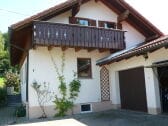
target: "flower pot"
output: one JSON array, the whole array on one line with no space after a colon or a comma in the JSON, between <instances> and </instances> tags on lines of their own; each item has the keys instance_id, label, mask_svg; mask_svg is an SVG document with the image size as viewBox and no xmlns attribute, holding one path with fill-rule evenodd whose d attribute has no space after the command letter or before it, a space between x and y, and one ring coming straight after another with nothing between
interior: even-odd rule
<instances>
[{"instance_id":1,"label":"flower pot","mask_svg":"<svg viewBox=\"0 0 168 126\"><path fill-rule=\"evenodd\" d=\"M14 87L7 87L7 95L13 95L14 93Z\"/></svg>"}]
</instances>

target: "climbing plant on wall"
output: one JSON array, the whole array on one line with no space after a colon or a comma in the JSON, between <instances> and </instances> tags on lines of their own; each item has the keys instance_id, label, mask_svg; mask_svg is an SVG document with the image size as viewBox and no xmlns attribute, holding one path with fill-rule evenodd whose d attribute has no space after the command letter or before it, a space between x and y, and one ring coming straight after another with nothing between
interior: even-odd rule
<instances>
[{"instance_id":1,"label":"climbing plant on wall","mask_svg":"<svg viewBox=\"0 0 168 126\"><path fill-rule=\"evenodd\" d=\"M59 81L59 87L58 85L60 96L56 95L55 98L55 100L53 101L55 105L55 109L57 110L57 114L54 116L65 116L68 110L72 109L74 105L74 102L78 96L78 95L80 91L81 84L79 80L77 79L76 74L77 73L73 72L73 78L71 82L67 84L65 80L66 80L66 78L64 74L65 62L65 53L63 53L61 59L62 59L61 63L61 67L59 67L58 69L58 67L54 59L51 54L50 52L50 54L51 58L54 65L54 67L56 71L57 77ZM60 71L59 69L60 68Z\"/></svg>"}]
</instances>

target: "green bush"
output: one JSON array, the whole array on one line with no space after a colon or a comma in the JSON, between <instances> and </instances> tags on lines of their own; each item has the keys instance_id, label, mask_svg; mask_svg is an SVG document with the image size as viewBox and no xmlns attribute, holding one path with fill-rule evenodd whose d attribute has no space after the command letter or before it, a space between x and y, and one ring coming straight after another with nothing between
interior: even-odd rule
<instances>
[{"instance_id":1,"label":"green bush","mask_svg":"<svg viewBox=\"0 0 168 126\"><path fill-rule=\"evenodd\" d=\"M19 76L17 73L10 72L6 72L5 75L5 85L8 87L12 87L12 86L16 89L14 90L18 92L19 90L20 81Z\"/></svg>"},{"instance_id":2,"label":"green bush","mask_svg":"<svg viewBox=\"0 0 168 126\"><path fill-rule=\"evenodd\" d=\"M2 83L2 81L0 81L0 107L5 106L7 104L7 92L6 92L6 88L5 88L4 83ZM1 79L2 80L2 79Z\"/></svg>"},{"instance_id":3,"label":"green bush","mask_svg":"<svg viewBox=\"0 0 168 126\"><path fill-rule=\"evenodd\" d=\"M5 87L4 78L0 78L0 88L4 88Z\"/></svg>"},{"instance_id":4,"label":"green bush","mask_svg":"<svg viewBox=\"0 0 168 126\"><path fill-rule=\"evenodd\" d=\"M25 117L26 115L26 110L25 106L21 105L20 107L16 108L16 109L15 113L16 117Z\"/></svg>"}]
</instances>

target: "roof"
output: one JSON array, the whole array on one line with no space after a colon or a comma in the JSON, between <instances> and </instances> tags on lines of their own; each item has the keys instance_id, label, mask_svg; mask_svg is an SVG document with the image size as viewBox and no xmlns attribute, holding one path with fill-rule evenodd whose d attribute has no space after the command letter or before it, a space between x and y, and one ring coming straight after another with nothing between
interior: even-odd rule
<instances>
[{"instance_id":1,"label":"roof","mask_svg":"<svg viewBox=\"0 0 168 126\"><path fill-rule=\"evenodd\" d=\"M62 10L78 3L78 0L68 0L64 2L54 6L41 12L34 15L23 20L16 23L12 25L11 26L12 29L17 29L24 26L28 25L34 21L35 20L45 20L49 17L54 15L56 13Z\"/></svg>"},{"instance_id":2,"label":"roof","mask_svg":"<svg viewBox=\"0 0 168 126\"><path fill-rule=\"evenodd\" d=\"M155 38L157 38L163 35L163 33L151 23L139 13L136 10L123 0L99 0L102 2L107 6L118 14L122 14L124 11L128 10L130 14L129 15L127 21L128 22L140 31L146 37L156 36ZM54 16L58 13L64 12L63 10L68 8L69 9L70 9L76 4L80 2L81 0L67 0L65 2L50 8L39 13L23 20L15 24L11 25L11 28L14 29L22 28L25 26L29 25L35 20L43 20L43 21L48 19ZM82 3L89 1L90 0L82 0ZM132 21L133 19L133 23ZM147 33L149 34L146 34Z\"/></svg>"},{"instance_id":3,"label":"roof","mask_svg":"<svg viewBox=\"0 0 168 126\"><path fill-rule=\"evenodd\" d=\"M110 55L97 61L97 65L102 65L109 64L115 62L117 62L121 60L130 58L134 56L144 54L148 52L152 52L159 49L163 47L168 47L168 36L164 36L162 37L161 37L157 39L145 44L141 43L139 44L124 50L118 52Z\"/></svg>"}]
</instances>

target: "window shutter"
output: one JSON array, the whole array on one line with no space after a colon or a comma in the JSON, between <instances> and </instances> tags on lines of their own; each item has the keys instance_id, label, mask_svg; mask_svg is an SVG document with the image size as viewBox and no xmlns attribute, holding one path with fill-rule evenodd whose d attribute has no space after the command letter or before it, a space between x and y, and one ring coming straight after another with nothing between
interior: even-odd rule
<instances>
[{"instance_id":1,"label":"window shutter","mask_svg":"<svg viewBox=\"0 0 168 126\"><path fill-rule=\"evenodd\" d=\"M69 17L69 23L72 24L77 24L77 18L75 17Z\"/></svg>"},{"instance_id":2,"label":"window shutter","mask_svg":"<svg viewBox=\"0 0 168 126\"><path fill-rule=\"evenodd\" d=\"M89 20L89 25L92 26L96 26L96 20Z\"/></svg>"},{"instance_id":3,"label":"window shutter","mask_svg":"<svg viewBox=\"0 0 168 126\"><path fill-rule=\"evenodd\" d=\"M100 26L97 27L104 27L104 22L102 21L98 21L98 25Z\"/></svg>"}]
</instances>

